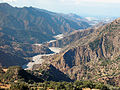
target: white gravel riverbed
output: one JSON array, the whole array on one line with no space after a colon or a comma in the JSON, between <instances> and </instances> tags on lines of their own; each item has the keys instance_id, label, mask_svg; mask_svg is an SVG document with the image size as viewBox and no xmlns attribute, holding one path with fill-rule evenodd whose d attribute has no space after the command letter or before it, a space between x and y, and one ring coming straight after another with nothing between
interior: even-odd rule
<instances>
[{"instance_id":1,"label":"white gravel riverbed","mask_svg":"<svg viewBox=\"0 0 120 90\"><path fill-rule=\"evenodd\" d=\"M51 54L47 54L37 55L33 57L32 56L32 61L27 64L23 65L22 68L26 70L31 70L34 64L42 64L44 61L44 59L42 59L42 56L48 56L53 55L60 52L61 50L61 48L55 47L50 47L48 48L55 53ZM53 37L57 38L55 39L59 39L63 38L63 34L61 34ZM33 44L36 45L41 46L43 44ZM54 40L50 40L52 41L48 41L51 42L56 41Z\"/></svg>"},{"instance_id":2,"label":"white gravel riverbed","mask_svg":"<svg viewBox=\"0 0 120 90\"><path fill-rule=\"evenodd\" d=\"M60 52L61 50L61 48L53 47L49 47L50 50L54 52L53 54L49 54L37 55L33 57L32 56L32 61L27 64L23 65L22 68L26 70L31 70L34 64L42 64L44 61L44 59L42 59L42 56L48 56L53 55Z\"/></svg>"}]
</instances>

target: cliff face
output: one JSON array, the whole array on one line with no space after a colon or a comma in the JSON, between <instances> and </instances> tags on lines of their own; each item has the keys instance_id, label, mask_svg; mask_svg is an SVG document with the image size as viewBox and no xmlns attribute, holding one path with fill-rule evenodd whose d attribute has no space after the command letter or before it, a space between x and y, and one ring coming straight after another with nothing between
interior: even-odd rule
<instances>
[{"instance_id":1,"label":"cliff face","mask_svg":"<svg viewBox=\"0 0 120 90\"><path fill-rule=\"evenodd\" d=\"M76 80L89 80L100 81L106 83L111 83L106 81L108 80L109 82L112 78L113 81L115 81L113 78L115 75L117 79L119 76L120 70L119 63L120 65L119 59L120 61L120 19L117 19L111 23L94 30L94 32L74 42L73 47L70 48L64 52L56 55L52 57L51 58L50 60L53 65L54 66L59 69L66 74L69 75L70 78ZM117 83L117 85L120 85L120 83ZM105 78L107 79L104 79Z\"/></svg>"}]
</instances>

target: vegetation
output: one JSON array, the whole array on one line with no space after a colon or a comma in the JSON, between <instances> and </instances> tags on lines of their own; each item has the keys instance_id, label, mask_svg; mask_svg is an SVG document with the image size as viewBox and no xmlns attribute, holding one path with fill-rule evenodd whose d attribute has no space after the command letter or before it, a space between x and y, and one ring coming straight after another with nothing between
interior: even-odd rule
<instances>
[{"instance_id":1,"label":"vegetation","mask_svg":"<svg viewBox=\"0 0 120 90\"><path fill-rule=\"evenodd\" d=\"M90 42L89 45L92 50L96 50L100 44L100 40L98 39L97 38L94 42Z\"/></svg>"},{"instance_id":2,"label":"vegetation","mask_svg":"<svg viewBox=\"0 0 120 90\"><path fill-rule=\"evenodd\" d=\"M10 90L29 90L34 88L34 90L38 88L40 89L41 88L43 90L45 90L49 88L49 89L62 90L60 89L65 90L82 90L82 88L89 88L94 89L92 88L96 89L105 90L110 90L109 87L101 83L96 83L89 81L82 81L68 82L56 82L50 81L46 81L42 83L38 83L30 84L24 82L14 83L10 83L11 85Z\"/></svg>"},{"instance_id":3,"label":"vegetation","mask_svg":"<svg viewBox=\"0 0 120 90\"><path fill-rule=\"evenodd\" d=\"M11 82L9 83L14 82L26 82L30 83L37 82L42 82L43 80L42 79L35 76L31 73L28 72L24 70L19 66L12 66L8 68L8 70L4 73L0 75L0 80L5 83Z\"/></svg>"},{"instance_id":4,"label":"vegetation","mask_svg":"<svg viewBox=\"0 0 120 90\"><path fill-rule=\"evenodd\" d=\"M45 90L49 88L49 89L62 90L82 90L82 88L89 88L94 89L92 88L103 90L112 90L113 86L109 86L102 83L90 81L77 81L71 82L73 81L69 82L61 81L57 82L53 81L55 79L51 78L54 77L54 73L49 73L52 72L51 69L50 72L46 71L48 72L47 73L45 76L45 72L43 76L39 76L39 77L44 78L45 78L47 74L48 75L48 78L44 79L44 81L43 81L39 78L38 78L37 74L35 75L34 76L34 71L32 72L29 71L29 73L24 71L24 70L20 68L22 67L16 66L11 66L13 67L9 67L7 71L3 73L1 68L2 75L1 73L0 80L2 81L0 81L3 85L4 86L7 88L7 87L5 86L11 86L7 89L14 90L34 90L38 89L41 90ZM119 88L117 87L113 87L116 89L114 90L118 90ZM60 73L56 74L58 75L58 76L63 74ZM49 75L49 74L53 74L53 75L52 77L50 76ZM54 67L51 66L51 68L54 68ZM22 75L21 73L22 70ZM36 70L35 73L37 72ZM49 81L46 80L51 80ZM56 69L52 69L54 70ZM1 85L0 87L1 89ZM4 88L3 86L2 88ZM42 74L42 71L41 72ZM56 76L55 77L56 79ZM36 80L37 79L39 80Z\"/></svg>"},{"instance_id":5,"label":"vegetation","mask_svg":"<svg viewBox=\"0 0 120 90\"><path fill-rule=\"evenodd\" d=\"M110 90L111 88L111 86L105 85L101 83L97 83L90 81L82 81L68 82L56 82L50 81L46 81L42 83L27 84L27 83L20 82L22 83L13 83L11 84L11 88L9 89L14 90L29 90L27 89L31 90L29 89L33 90L37 89L41 90L45 90L49 88L49 89L62 90L82 90L82 88L88 88L95 89L106 90ZM115 90L116 90L120 89L120 88L114 87Z\"/></svg>"},{"instance_id":6,"label":"vegetation","mask_svg":"<svg viewBox=\"0 0 120 90\"><path fill-rule=\"evenodd\" d=\"M10 90L29 90L28 84L24 83L15 83L11 84Z\"/></svg>"}]
</instances>

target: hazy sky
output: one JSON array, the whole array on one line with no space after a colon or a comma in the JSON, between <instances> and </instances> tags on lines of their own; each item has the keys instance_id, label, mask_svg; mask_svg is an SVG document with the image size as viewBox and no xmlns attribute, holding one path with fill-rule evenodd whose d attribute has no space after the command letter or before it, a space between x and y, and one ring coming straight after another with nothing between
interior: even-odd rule
<instances>
[{"instance_id":1,"label":"hazy sky","mask_svg":"<svg viewBox=\"0 0 120 90\"><path fill-rule=\"evenodd\" d=\"M115 16L119 17L120 15L120 11L119 13L120 7L120 0L0 0L0 2L7 2L12 5L15 6L21 7L26 6L31 6L43 9L48 9L46 10L62 13L75 13L79 15L84 16L84 15L87 16Z\"/></svg>"}]
</instances>

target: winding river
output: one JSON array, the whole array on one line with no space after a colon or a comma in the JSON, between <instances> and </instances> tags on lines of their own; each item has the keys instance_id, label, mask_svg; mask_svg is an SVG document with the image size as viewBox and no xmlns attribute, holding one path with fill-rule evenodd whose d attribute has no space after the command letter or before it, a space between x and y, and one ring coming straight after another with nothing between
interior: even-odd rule
<instances>
[{"instance_id":1,"label":"winding river","mask_svg":"<svg viewBox=\"0 0 120 90\"><path fill-rule=\"evenodd\" d=\"M42 64L44 62L44 59L42 59L42 56L50 56L50 55L53 55L60 52L61 51L61 48L58 48L58 47L49 47L50 50L53 51L54 53L51 54L43 54L41 55L41 54L40 55L36 55L36 56L32 57L32 61L22 66L23 69L25 69L25 70L31 70L34 64ZM64 36L60 34L60 35L58 35L54 37L56 38L56 40L61 39ZM42 44L36 44L36 45L42 45ZM49 41L48 43L54 40ZM54 41L55 41L55 40Z\"/></svg>"}]
</instances>

